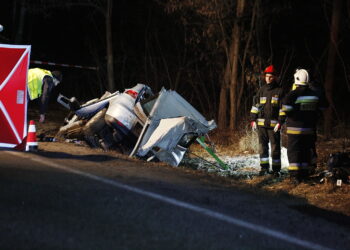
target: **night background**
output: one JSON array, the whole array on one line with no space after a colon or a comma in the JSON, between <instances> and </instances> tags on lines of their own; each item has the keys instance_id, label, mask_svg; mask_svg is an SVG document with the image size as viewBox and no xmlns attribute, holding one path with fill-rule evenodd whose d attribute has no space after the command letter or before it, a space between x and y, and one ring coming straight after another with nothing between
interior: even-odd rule
<instances>
[{"instance_id":1,"label":"night background","mask_svg":"<svg viewBox=\"0 0 350 250\"><path fill-rule=\"evenodd\" d=\"M97 67L99 70L70 68L66 67L31 64L30 67L39 67L53 70L58 69L63 72L63 81L55 91L69 97L75 96L81 101L99 97L106 91L121 91L138 83L147 84L157 93L163 85L167 89L174 89L209 119L217 119L220 128L240 129L247 126L249 112L254 95L263 82L260 73L272 62L279 71L280 82L285 89L289 89L293 82L293 74L296 68L304 68L310 71L311 81L323 86L327 80L326 90L331 93L331 116L327 116L332 122L332 126L343 126L348 120L348 108L350 104L349 59L350 25L349 21L350 5L347 1L309 0L311 1L291 0L278 1L274 0L235 1L203 0L128 0L110 1L106 0L54 1L15 0L2 2L0 23L5 27L0 34L1 43L31 45L31 60L36 60L76 65ZM111 50L107 53L106 24L110 21L110 40ZM233 59L232 43L238 44L238 57ZM331 31L336 34L336 46L330 42ZM243 3L244 7L241 13L236 9ZM111 67L108 71L107 63L112 57ZM232 89L236 96L230 99ZM332 48L334 56L330 56Z\"/></svg>"},{"instance_id":2,"label":"night background","mask_svg":"<svg viewBox=\"0 0 350 250\"><path fill-rule=\"evenodd\" d=\"M53 90L45 117L39 108L40 98L25 104L24 91L13 87L21 82L14 76L0 87L0 134L7 140L0 140L0 249L209 249L350 249L350 0L2 0L0 10L0 44L31 45L30 67L62 71L64 80ZM317 95L324 93L330 105L318 118L314 112L315 94L303 94L299 100L309 112L292 112L290 117L312 113L300 126L291 118L285 125L259 129L262 120L257 120L258 130L250 119L253 101L259 89L265 84L264 69L272 64L276 67L278 82L286 93L290 93L296 68L308 69L311 85L317 88ZM168 90L159 97L140 91L136 100L134 90L116 96L111 93L133 87L139 83L147 84L156 94L163 89L174 90L205 117L205 122L185 102ZM279 89L275 88L263 107L257 105L253 111L278 111L271 105ZM71 99L70 111L56 101L59 93ZM307 119L318 120L316 129ZM6 52L3 61L13 62ZM73 102L75 96L80 103Z\"/></svg>"}]
</instances>

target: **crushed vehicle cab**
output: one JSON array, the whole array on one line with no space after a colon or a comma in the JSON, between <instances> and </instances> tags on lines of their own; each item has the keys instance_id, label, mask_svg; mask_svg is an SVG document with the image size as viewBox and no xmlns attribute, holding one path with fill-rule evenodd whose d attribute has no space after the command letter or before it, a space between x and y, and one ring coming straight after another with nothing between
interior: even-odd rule
<instances>
[{"instance_id":1,"label":"crushed vehicle cab","mask_svg":"<svg viewBox=\"0 0 350 250\"><path fill-rule=\"evenodd\" d=\"M205 135L216 127L214 120L208 121L191 105L175 91L162 89L157 96L142 101L134 107L139 119L143 119L144 124L143 129L133 150L130 155L136 155L140 157L150 156L150 158L154 157L171 165L176 166L180 163L187 149L194 141L197 137ZM141 117L139 114L143 114Z\"/></svg>"},{"instance_id":2,"label":"crushed vehicle cab","mask_svg":"<svg viewBox=\"0 0 350 250\"><path fill-rule=\"evenodd\" d=\"M116 149L125 154L148 160L159 160L167 163L173 166L178 166L189 146L194 142L197 137L205 135L217 126L214 121L208 121L191 105L175 91L163 89L155 96L152 91L147 85L142 84L138 84L131 89L127 89L122 93L116 92L112 94L106 92L101 98L92 100L83 105L79 105L74 97L69 99L61 95L58 98L58 102L71 110L72 114L67 118L66 125L61 127L57 135L59 137L84 139L91 147L100 147L106 150Z\"/></svg>"}]
</instances>

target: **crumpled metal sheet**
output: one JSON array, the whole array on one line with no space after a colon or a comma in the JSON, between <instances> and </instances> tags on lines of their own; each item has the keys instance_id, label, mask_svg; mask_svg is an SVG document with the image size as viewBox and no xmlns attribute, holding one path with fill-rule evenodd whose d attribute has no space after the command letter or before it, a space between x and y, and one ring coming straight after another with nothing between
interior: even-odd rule
<instances>
[{"instance_id":1,"label":"crumpled metal sheet","mask_svg":"<svg viewBox=\"0 0 350 250\"><path fill-rule=\"evenodd\" d=\"M138 151L138 155L143 156L147 154L152 148L157 147L163 150L173 150L176 146L184 134L198 132L198 122L190 118L186 117L179 117L175 118L161 119L159 123L154 123L155 129L150 128L153 132L149 138L144 145L140 146Z\"/></svg>"},{"instance_id":2,"label":"crumpled metal sheet","mask_svg":"<svg viewBox=\"0 0 350 250\"><path fill-rule=\"evenodd\" d=\"M186 150L186 148L180 148L178 144L181 138L186 134L190 133L195 134L198 136L206 134L212 129L216 128L216 124L213 120L208 122L198 111L176 92L174 91L162 89L158 98L149 113L147 129L139 136L142 138L140 142L137 146L137 156L145 156L151 151L160 160L169 163L170 165L177 166L181 161Z\"/></svg>"}]
</instances>

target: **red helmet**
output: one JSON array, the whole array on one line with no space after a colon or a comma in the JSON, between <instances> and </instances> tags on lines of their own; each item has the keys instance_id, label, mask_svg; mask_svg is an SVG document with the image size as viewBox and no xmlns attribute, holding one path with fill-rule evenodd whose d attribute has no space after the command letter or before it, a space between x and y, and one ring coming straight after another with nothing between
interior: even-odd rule
<instances>
[{"instance_id":1,"label":"red helmet","mask_svg":"<svg viewBox=\"0 0 350 250\"><path fill-rule=\"evenodd\" d=\"M273 65L269 65L271 66L266 67L264 71L264 74L274 74L272 75L276 74L276 73L275 69Z\"/></svg>"}]
</instances>

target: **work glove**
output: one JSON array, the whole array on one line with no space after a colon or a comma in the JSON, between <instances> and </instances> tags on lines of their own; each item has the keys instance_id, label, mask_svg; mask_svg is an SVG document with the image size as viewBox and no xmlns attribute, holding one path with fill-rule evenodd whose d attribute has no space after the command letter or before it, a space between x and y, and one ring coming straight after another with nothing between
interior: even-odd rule
<instances>
[{"instance_id":1,"label":"work glove","mask_svg":"<svg viewBox=\"0 0 350 250\"><path fill-rule=\"evenodd\" d=\"M251 123L251 127L254 132L257 128L257 125L255 121L252 121Z\"/></svg>"},{"instance_id":2,"label":"work glove","mask_svg":"<svg viewBox=\"0 0 350 250\"><path fill-rule=\"evenodd\" d=\"M45 121L45 114L40 114L39 122L42 123Z\"/></svg>"},{"instance_id":3,"label":"work glove","mask_svg":"<svg viewBox=\"0 0 350 250\"><path fill-rule=\"evenodd\" d=\"M277 123L274 128L274 131L275 133L279 131L281 127L280 123Z\"/></svg>"}]
</instances>

